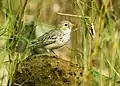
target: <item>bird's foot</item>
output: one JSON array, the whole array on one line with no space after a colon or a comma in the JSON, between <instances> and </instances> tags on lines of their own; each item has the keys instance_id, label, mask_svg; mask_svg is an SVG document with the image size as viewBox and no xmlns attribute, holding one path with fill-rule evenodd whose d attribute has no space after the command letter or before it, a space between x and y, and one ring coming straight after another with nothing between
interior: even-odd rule
<instances>
[{"instance_id":1,"label":"bird's foot","mask_svg":"<svg viewBox=\"0 0 120 86\"><path fill-rule=\"evenodd\" d=\"M52 50L48 50L47 48L47 53L51 54L50 55L51 57L51 55L57 58L59 58L59 56Z\"/></svg>"}]
</instances>

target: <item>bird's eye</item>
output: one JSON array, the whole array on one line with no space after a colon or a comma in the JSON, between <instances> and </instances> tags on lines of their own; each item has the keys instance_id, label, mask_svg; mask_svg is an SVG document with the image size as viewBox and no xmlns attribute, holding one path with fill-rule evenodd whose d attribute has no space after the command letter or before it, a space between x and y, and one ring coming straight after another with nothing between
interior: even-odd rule
<instances>
[{"instance_id":1,"label":"bird's eye","mask_svg":"<svg viewBox=\"0 0 120 86\"><path fill-rule=\"evenodd\" d=\"M66 27L68 24L65 24Z\"/></svg>"}]
</instances>

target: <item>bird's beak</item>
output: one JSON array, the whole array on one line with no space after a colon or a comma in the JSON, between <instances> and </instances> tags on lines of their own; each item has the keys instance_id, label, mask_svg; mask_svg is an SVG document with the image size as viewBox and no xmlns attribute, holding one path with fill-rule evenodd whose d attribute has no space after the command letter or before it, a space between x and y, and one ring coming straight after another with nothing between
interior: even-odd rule
<instances>
[{"instance_id":1,"label":"bird's beak","mask_svg":"<svg viewBox=\"0 0 120 86\"><path fill-rule=\"evenodd\" d=\"M75 24L71 24L72 28L74 25Z\"/></svg>"},{"instance_id":2,"label":"bird's beak","mask_svg":"<svg viewBox=\"0 0 120 86\"><path fill-rule=\"evenodd\" d=\"M71 24L71 30L73 28L74 24Z\"/></svg>"}]
</instances>

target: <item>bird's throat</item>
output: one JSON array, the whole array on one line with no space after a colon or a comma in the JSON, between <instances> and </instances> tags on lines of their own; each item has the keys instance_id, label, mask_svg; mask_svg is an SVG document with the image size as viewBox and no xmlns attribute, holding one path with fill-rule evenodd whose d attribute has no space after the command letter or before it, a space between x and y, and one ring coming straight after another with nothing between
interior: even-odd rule
<instances>
[{"instance_id":1,"label":"bird's throat","mask_svg":"<svg viewBox=\"0 0 120 86\"><path fill-rule=\"evenodd\" d=\"M67 35L68 33L68 36L71 32L71 29L66 28L68 29L64 30L62 30L63 33Z\"/></svg>"}]
</instances>

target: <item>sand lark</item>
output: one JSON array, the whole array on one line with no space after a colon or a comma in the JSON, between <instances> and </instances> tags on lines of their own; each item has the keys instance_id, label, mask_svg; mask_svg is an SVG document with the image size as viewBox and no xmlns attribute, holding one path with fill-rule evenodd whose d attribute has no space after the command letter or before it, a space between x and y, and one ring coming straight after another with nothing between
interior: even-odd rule
<instances>
[{"instance_id":1,"label":"sand lark","mask_svg":"<svg viewBox=\"0 0 120 86\"><path fill-rule=\"evenodd\" d=\"M67 43L70 38L71 28L72 30L73 24L71 22L67 21L61 21L57 26L56 28L49 31L45 33L44 34L33 41L32 40L32 45L31 49L33 53L34 51L34 54L38 54L41 53L41 50L46 49L44 50L51 51L55 54L53 51L55 49L59 48L63 46Z\"/></svg>"}]
</instances>

